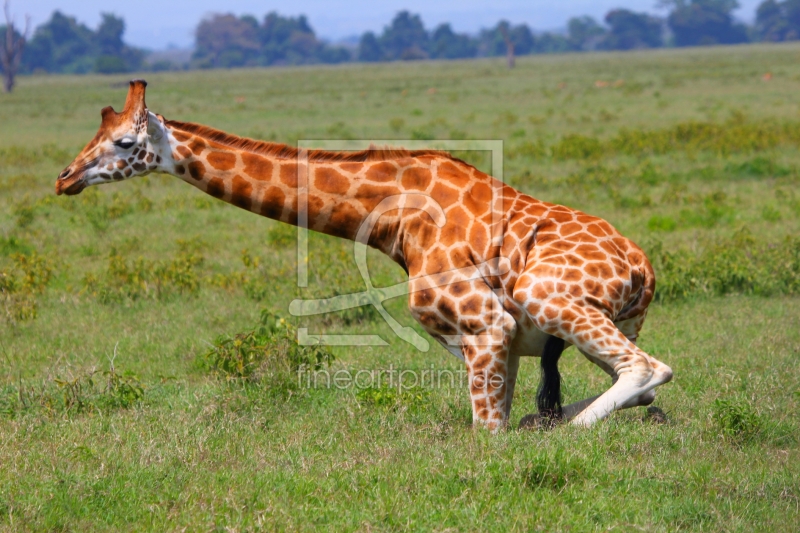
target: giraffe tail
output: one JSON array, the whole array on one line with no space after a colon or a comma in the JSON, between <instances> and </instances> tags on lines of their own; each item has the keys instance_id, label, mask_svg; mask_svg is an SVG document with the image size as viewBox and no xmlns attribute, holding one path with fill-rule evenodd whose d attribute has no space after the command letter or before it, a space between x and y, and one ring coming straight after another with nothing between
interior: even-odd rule
<instances>
[{"instance_id":1,"label":"giraffe tail","mask_svg":"<svg viewBox=\"0 0 800 533\"><path fill-rule=\"evenodd\" d=\"M564 340L551 335L546 342L541 358L541 377L540 384L537 394L537 405L539 413L542 417L549 419L557 419L562 417L561 377L558 368L558 361L564 349Z\"/></svg>"}]
</instances>

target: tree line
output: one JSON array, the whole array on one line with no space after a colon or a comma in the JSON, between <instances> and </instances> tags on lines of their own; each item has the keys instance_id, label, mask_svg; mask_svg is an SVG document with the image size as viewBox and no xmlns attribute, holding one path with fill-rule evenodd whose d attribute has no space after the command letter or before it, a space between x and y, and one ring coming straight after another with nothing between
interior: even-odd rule
<instances>
[{"instance_id":1,"label":"tree line","mask_svg":"<svg viewBox=\"0 0 800 533\"><path fill-rule=\"evenodd\" d=\"M575 17L568 20L566 32L534 32L529 26L502 21L473 35L454 31L449 23L428 30L419 15L404 11L399 12L381 32L364 32L355 46L331 45L318 37L305 16L285 17L273 11L260 20L250 15L217 14L202 20L196 29L194 50L188 68L220 68L328 63L464 58L518 55L575 51L614 50L730 44L759 41L783 41L800 39L800 0L764 0L757 8L755 25L747 26L735 20L732 13L738 6L736 0L662 0L661 5L669 10L665 18L625 9L613 9L600 21L588 16ZM123 19L106 12L96 30L59 11L55 11L47 22L37 27L26 43L19 68L21 74L41 71L59 73L111 73L150 69L158 70L182 67L168 62L148 63L146 51L123 43L125 24ZM0 43L6 40L6 26L0 26Z\"/></svg>"}]
</instances>

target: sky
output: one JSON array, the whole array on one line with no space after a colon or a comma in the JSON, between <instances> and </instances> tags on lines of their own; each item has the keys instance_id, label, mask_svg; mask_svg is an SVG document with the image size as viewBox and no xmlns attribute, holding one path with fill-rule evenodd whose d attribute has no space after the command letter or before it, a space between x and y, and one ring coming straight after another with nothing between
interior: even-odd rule
<instances>
[{"instance_id":1,"label":"sky","mask_svg":"<svg viewBox=\"0 0 800 533\"><path fill-rule=\"evenodd\" d=\"M30 15L34 27L48 20L53 10L60 10L93 28L99 24L100 12L110 12L122 17L126 23L125 41L135 46L158 50L173 46L189 49L193 43L193 31L200 20L212 13L252 14L261 20L266 13L274 10L285 16L306 15L317 36L334 41L371 31L380 32L398 11L405 9L420 14L426 27L430 29L443 22L448 22L459 32L476 33L479 29L492 26L502 18L514 23L527 23L533 30L550 30L564 28L568 19L573 16L590 15L599 20L611 9L620 7L664 15L666 11L656 8L657 0L417 0L394 1L352 0L345 2L333 0L294 0L289 3L266 0L139 0L128 2L110 2L106 0L10 0L12 13L19 22L25 14ZM751 22L760 0L739 0L740 7L735 14L739 19Z\"/></svg>"}]
</instances>

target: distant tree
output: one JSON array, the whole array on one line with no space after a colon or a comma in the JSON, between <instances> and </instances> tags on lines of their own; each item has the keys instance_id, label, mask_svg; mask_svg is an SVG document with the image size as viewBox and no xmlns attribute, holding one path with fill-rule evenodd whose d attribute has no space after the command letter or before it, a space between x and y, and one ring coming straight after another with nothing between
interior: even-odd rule
<instances>
[{"instance_id":1,"label":"distant tree","mask_svg":"<svg viewBox=\"0 0 800 533\"><path fill-rule=\"evenodd\" d=\"M94 66L95 47L93 31L86 26L77 22L75 18L64 15L59 11L55 11L51 16L50 20L37 28L27 47L27 51L23 60L23 65L27 71L41 70L51 72L76 73L83 73L90 72Z\"/></svg>"},{"instance_id":2,"label":"distant tree","mask_svg":"<svg viewBox=\"0 0 800 533\"><path fill-rule=\"evenodd\" d=\"M372 32L365 32L360 39L357 51L357 58L359 61L370 62L376 62L384 59L384 54L377 36Z\"/></svg>"},{"instance_id":3,"label":"distant tree","mask_svg":"<svg viewBox=\"0 0 800 533\"><path fill-rule=\"evenodd\" d=\"M569 18L568 25L568 38L571 46L576 50L594 50L599 47L607 33L606 29L594 19L588 16Z\"/></svg>"},{"instance_id":4,"label":"distant tree","mask_svg":"<svg viewBox=\"0 0 800 533\"><path fill-rule=\"evenodd\" d=\"M324 46L317 38L305 16L293 17L284 17L275 12L270 12L265 18L260 29L259 34L262 47L262 64L267 65L290 64L300 64L321 62L319 56Z\"/></svg>"},{"instance_id":5,"label":"distant tree","mask_svg":"<svg viewBox=\"0 0 800 533\"><path fill-rule=\"evenodd\" d=\"M405 60L411 60L424 59L428 57L429 37L420 17L407 11L400 11L385 29L380 39L381 47L387 59L392 60L400 59Z\"/></svg>"},{"instance_id":6,"label":"distant tree","mask_svg":"<svg viewBox=\"0 0 800 533\"><path fill-rule=\"evenodd\" d=\"M144 58L143 51L124 44L123 37L125 24L122 19L110 14L102 14L102 20L96 32L84 25L77 22L75 18L63 14L59 11L55 11L49 20L37 28L32 38L26 46L26 53L23 59L23 67L25 71L30 72L38 70L63 73L84 73L93 71L103 73L126 72L140 68Z\"/></svg>"},{"instance_id":7,"label":"distant tree","mask_svg":"<svg viewBox=\"0 0 800 533\"><path fill-rule=\"evenodd\" d=\"M332 46L323 44L319 52L319 58L322 63L333 64L348 62L354 59L351 50L342 46Z\"/></svg>"},{"instance_id":8,"label":"distant tree","mask_svg":"<svg viewBox=\"0 0 800 533\"><path fill-rule=\"evenodd\" d=\"M499 56L508 54L508 44L503 34L505 31L513 47L514 55L526 55L534 52L536 45L536 41L530 29L527 25L523 24L516 26L512 26L506 21L500 21L495 27L486 30L482 30L479 36L480 48L480 55L487 56Z\"/></svg>"},{"instance_id":9,"label":"distant tree","mask_svg":"<svg viewBox=\"0 0 800 533\"><path fill-rule=\"evenodd\" d=\"M450 25L445 23L438 26L433 32L431 36L430 53L431 57L442 59L450 59L474 57L477 51L477 45L476 41L466 34L458 34L453 31Z\"/></svg>"},{"instance_id":10,"label":"distant tree","mask_svg":"<svg viewBox=\"0 0 800 533\"><path fill-rule=\"evenodd\" d=\"M344 47L330 46L318 39L305 16L293 17L285 17L275 12L270 12L265 17L261 25L254 16L215 15L201 22L196 31L196 47L193 59L193 65L206 68L223 67L286 65L325 63L338 63L351 60L351 53Z\"/></svg>"},{"instance_id":11,"label":"distant tree","mask_svg":"<svg viewBox=\"0 0 800 533\"><path fill-rule=\"evenodd\" d=\"M764 41L784 41L800 39L800 0L787 0L780 2L773 0L766 0L758 6L756 14L756 31L760 39Z\"/></svg>"},{"instance_id":12,"label":"distant tree","mask_svg":"<svg viewBox=\"0 0 800 533\"><path fill-rule=\"evenodd\" d=\"M673 8L668 17L667 22L674 35L675 45L680 46L693 46L717 44L734 44L748 41L747 31L744 25L734 22L732 13L739 5L736 0L664 0L662 4Z\"/></svg>"},{"instance_id":13,"label":"distant tree","mask_svg":"<svg viewBox=\"0 0 800 533\"><path fill-rule=\"evenodd\" d=\"M546 32L536 36L535 44L533 52L545 54L552 53L561 53L570 51L574 49L568 37L559 33L550 32Z\"/></svg>"},{"instance_id":14,"label":"distant tree","mask_svg":"<svg viewBox=\"0 0 800 533\"><path fill-rule=\"evenodd\" d=\"M121 55L124 47L122 36L125 30L125 24L124 20L108 13L101 13L102 21L95 34L95 39L99 46L101 55L117 56Z\"/></svg>"},{"instance_id":15,"label":"distant tree","mask_svg":"<svg viewBox=\"0 0 800 533\"><path fill-rule=\"evenodd\" d=\"M122 37L125 30L125 23L123 19L107 13L102 13L102 21L95 34L95 40L100 54L95 61L95 72L102 73L113 73L128 72L139 68L143 61L144 54L140 51L125 45Z\"/></svg>"},{"instance_id":16,"label":"distant tree","mask_svg":"<svg viewBox=\"0 0 800 533\"><path fill-rule=\"evenodd\" d=\"M202 68L208 68L221 67L226 68L257 64L260 48L258 23L251 17L245 17L239 18L231 14L222 15L218 14L201 21L195 32L195 50L193 56L194 64Z\"/></svg>"},{"instance_id":17,"label":"distant tree","mask_svg":"<svg viewBox=\"0 0 800 533\"><path fill-rule=\"evenodd\" d=\"M624 50L659 47L663 45L662 30L662 24L659 19L645 13L636 13L626 9L616 9L607 13L604 20L610 28L602 43L602 47L608 49Z\"/></svg>"},{"instance_id":18,"label":"distant tree","mask_svg":"<svg viewBox=\"0 0 800 533\"><path fill-rule=\"evenodd\" d=\"M4 4L4 10L6 25L0 28L0 37L2 37L2 43L0 43L0 68L2 66L4 91L9 93L13 90L15 83L15 79L19 68L24 47L29 30L30 19L26 16L26 23L24 31L21 34L16 30L14 22L10 14L9 4L7 0Z\"/></svg>"}]
</instances>

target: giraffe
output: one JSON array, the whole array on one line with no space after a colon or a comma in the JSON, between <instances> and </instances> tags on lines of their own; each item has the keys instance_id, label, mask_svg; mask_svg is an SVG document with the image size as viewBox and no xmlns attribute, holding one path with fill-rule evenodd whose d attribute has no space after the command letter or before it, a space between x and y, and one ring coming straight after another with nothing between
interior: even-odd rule
<instances>
[{"instance_id":1,"label":"giraffe","mask_svg":"<svg viewBox=\"0 0 800 533\"><path fill-rule=\"evenodd\" d=\"M56 194L76 195L88 186L124 180L156 171L172 174L216 198L268 218L294 225L307 217L309 229L345 239L359 240L391 257L409 276L408 306L412 315L432 337L465 361L474 425L494 431L507 427L521 356L541 357L542 381L537 398L539 416L569 420L575 425L590 426L616 410L652 403L656 387L671 380L671 369L635 345L656 285L653 270L643 251L603 220L564 206L547 203L520 192L447 153L433 150L373 149L356 152L304 151L282 144L245 139L202 125L169 120L148 110L145 101L145 80L132 80L122 113L104 107L98 133L56 179ZM563 349L571 345L611 376L611 387L600 395L562 407L557 363ZM430 283L431 277L449 275L447 282ZM492 223L498 210L501 214L499 224ZM494 260L504 268L486 267Z\"/></svg>"}]
</instances>

